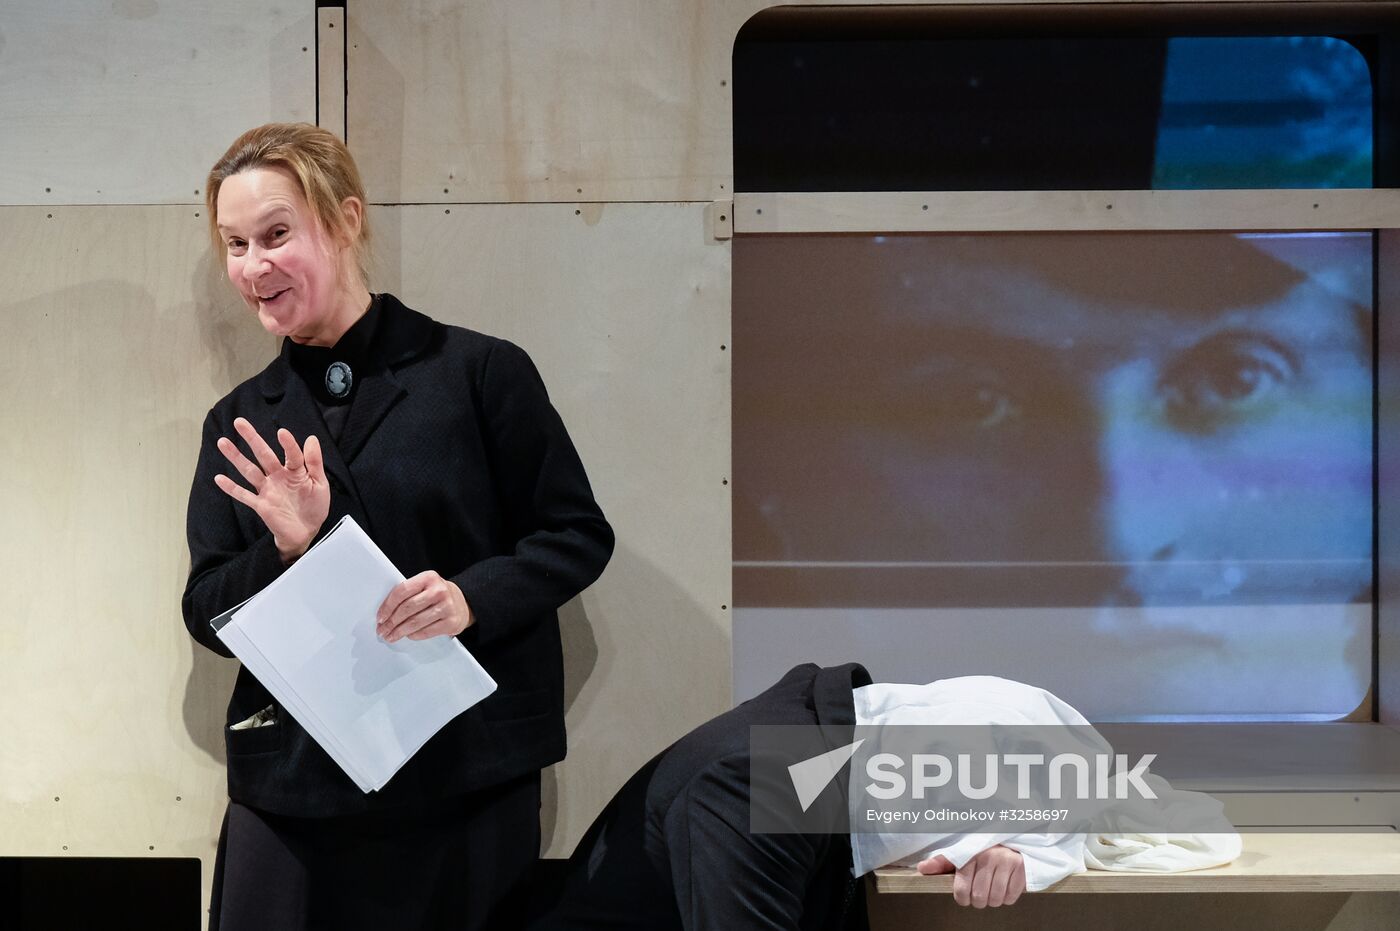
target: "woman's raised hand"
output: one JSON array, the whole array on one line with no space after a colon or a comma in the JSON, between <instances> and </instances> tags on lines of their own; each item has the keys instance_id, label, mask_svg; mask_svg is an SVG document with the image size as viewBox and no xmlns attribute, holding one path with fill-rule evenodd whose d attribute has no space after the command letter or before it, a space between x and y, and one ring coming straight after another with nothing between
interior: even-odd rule
<instances>
[{"instance_id":1,"label":"woman's raised hand","mask_svg":"<svg viewBox=\"0 0 1400 931\"><path fill-rule=\"evenodd\" d=\"M252 492L224 474L215 475L215 484L233 499L253 509L271 532L283 562L289 564L305 552L329 513L330 492L319 442L314 435L306 437L304 451L287 429L278 429L277 438L286 457L281 461L248 420L241 417L234 420L235 429L248 445L256 460L252 463L227 437L219 437L217 448L251 487Z\"/></svg>"}]
</instances>

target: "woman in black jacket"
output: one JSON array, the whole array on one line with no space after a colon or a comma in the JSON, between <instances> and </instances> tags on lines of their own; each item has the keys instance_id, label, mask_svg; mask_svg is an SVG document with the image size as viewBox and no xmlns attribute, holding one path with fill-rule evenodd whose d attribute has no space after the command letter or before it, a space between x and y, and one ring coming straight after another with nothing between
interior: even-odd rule
<instances>
[{"instance_id":1,"label":"woman in black jacket","mask_svg":"<svg viewBox=\"0 0 1400 931\"><path fill-rule=\"evenodd\" d=\"M388 641L455 635L500 685L496 694L449 722L380 792L364 794L246 670L239 670L226 727L230 802L220 842L210 926L223 929L324 927L499 928L514 922L514 900L539 852L539 771L565 756L562 661L556 609L597 579L611 554L613 539L567 433L527 353L508 342L431 320L387 294L370 294L364 269L368 243L364 191L349 152L332 134L308 124L269 124L241 136L212 169L206 189L211 228L233 284L265 329L284 338L278 359L216 404L207 417L186 521L192 566L183 601L185 623L197 641L227 657L207 622L267 586L342 516L351 514L408 579L391 592L377 613L377 633Z\"/></svg>"}]
</instances>

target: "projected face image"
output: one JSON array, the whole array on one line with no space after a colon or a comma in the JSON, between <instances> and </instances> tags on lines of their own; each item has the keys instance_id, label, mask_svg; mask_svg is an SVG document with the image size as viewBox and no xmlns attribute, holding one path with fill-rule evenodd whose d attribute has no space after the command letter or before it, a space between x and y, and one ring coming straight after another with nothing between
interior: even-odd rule
<instances>
[{"instance_id":1,"label":"projected face image","mask_svg":"<svg viewBox=\"0 0 1400 931\"><path fill-rule=\"evenodd\" d=\"M899 238L836 242L802 284L788 272L784 299L804 304L786 358L735 389L778 392L772 411L736 413L736 430L764 427L773 436L736 466L736 488L751 513L736 516L736 557L944 564L952 569L1053 572L1067 603L1124 605L1351 601L1365 596L1371 576L1371 315L1355 299L1355 269L1369 268L1369 240L1242 239L1223 234L1157 234L1152 236ZM751 332L760 345L777 336Z\"/></svg>"},{"instance_id":2,"label":"projected face image","mask_svg":"<svg viewBox=\"0 0 1400 931\"><path fill-rule=\"evenodd\" d=\"M1261 306L1225 309L1202 318L1142 306L1133 313L1079 303L1034 280L1004 273L982 283L982 301L945 309L922 322L928 352L923 362L886 375L918 427L913 433L870 427L851 434L921 527L981 540L986 558L1115 562L1124 572L1115 595L1128 601L1274 593L1304 586L1334 597L1352 598L1369 580L1370 508L1370 379L1362 335L1346 303L1305 282Z\"/></svg>"}]
</instances>

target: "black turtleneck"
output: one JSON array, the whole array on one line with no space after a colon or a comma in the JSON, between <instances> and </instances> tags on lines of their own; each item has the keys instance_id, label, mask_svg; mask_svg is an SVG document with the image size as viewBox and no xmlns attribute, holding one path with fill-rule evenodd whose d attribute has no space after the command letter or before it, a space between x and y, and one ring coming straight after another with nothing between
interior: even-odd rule
<instances>
[{"instance_id":1,"label":"black turtleneck","mask_svg":"<svg viewBox=\"0 0 1400 931\"><path fill-rule=\"evenodd\" d=\"M294 343L290 339L286 340L289 361L293 369L311 391L333 441L338 441L362 377L370 368L373 339L379 316L380 295L372 295L370 307L341 337L333 347L321 347Z\"/></svg>"}]
</instances>

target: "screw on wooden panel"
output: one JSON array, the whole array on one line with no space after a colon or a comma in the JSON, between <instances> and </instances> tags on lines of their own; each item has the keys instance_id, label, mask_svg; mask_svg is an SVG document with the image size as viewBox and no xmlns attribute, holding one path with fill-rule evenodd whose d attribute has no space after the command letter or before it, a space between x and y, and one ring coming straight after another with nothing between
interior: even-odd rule
<instances>
[{"instance_id":1,"label":"screw on wooden panel","mask_svg":"<svg viewBox=\"0 0 1400 931\"><path fill-rule=\"evenodd\" d=\"M723 604L721 606L721 610L723 611L727 610L727 605Z\"/></svg>"},{"instance_id":2,"label":"screw on wooden panel","mask_svg":"<svg viewBox=\"0 0 1400 931\"><path fill-rule=\"evenodd\" d=\"M50 193L52 188L46 187L45 190L46 193Z\"/></svg>"},{"instance_id":3,"label":"screw on wooden panel","mask_svg":"<svg viewBox=\"0 0 1400 931\"><path fill-rule=\"evenodd\" d=\"M444 211L445 214L450 214L450 208L446 209Z\"/></svg>"},{"instance_id":4,"label":"screw on wooden panel","mask_svg":"<svg viewBox=\"0 0 1400 931\"><path fill-rule=\"evenodd\" d=\"M1112 204L1107 204L1106 209L1110 210L1114 209Z\"/></svg>"},{"instance_id":5,"label":"screw on wooden panel","mask_svg":"<svg viewBox=\"0 0 1400 931\"><path fill-rule=\"evenodd\" d=\"M732 220L733 206L732 200L716 200L705 207L704 218L707 234L711 240L720 241L726 241L731 239L733 234L733 224Z\"/></svg>"},{"instance_id":6,"label":"screw on wooden panel","mask_svg":"<svg viewBox=\"0 0 1400 931\"><path fill-rule=\"evenodd\" d=\"M182 801L182 797L180 796L176 796L175 799L178 803Z\"/></svg>"},{"instance_id":7,"label":"screw on wooden panel","mask_svg":"<svg viewBox=\"0 0 1400 931\"><path fill-rule=\"evenodd\" d=\"M721 351L725 351L727 347L723 344L722 343L720 347Z\"/></svg>"},{"instance_id":8,"label":"screw on wooden panel","mask_svg":"<svg viewBox=\"0 0 1400 931\"><path fill-rule=\"evenodd\" d=\"M55 796L54 799L55 802L59 802L60 801L60 797L59 796Z\"/></svg>"},{"instance_id":9,"label":"screw on wooden panel","mask_svg":"<svg viewBox=\"0 0 1400 931\"><path fill-rule=\"evenodd\" d=\"M581 209L575 209L575 215L581 215Z\"/></svg>"},{"instance_id":10,"label":"screw on wooden panel","mask_svg":"<svg viewBox=\"0 0 1400 931\"><path fill-rule=\"evenodd\" d=\"M62 850L69 850L68 845L62 845Z\"/></svg>"},{"instance_id":11,"label":"screw on wooden panel","mask_svg":"<svg viewBox=\"0 0 1400 931\"><path fill-rule=\"evenodd\" d=\"M722 485L723 485L727 486L728 482L727 478L723 479L722 480Z\"/></svg>"}]
</instances>

